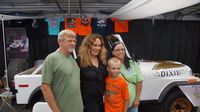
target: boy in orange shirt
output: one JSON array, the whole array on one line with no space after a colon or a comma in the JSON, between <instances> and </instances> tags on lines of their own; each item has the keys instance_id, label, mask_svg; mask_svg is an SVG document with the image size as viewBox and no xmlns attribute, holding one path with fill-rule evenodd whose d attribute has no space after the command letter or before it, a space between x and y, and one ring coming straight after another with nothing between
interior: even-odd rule
<instances>
[{"instance_id":1,"label":"boy in orange shirt","mask_svg":"<svg viewBox=\"0 0 200 112\"><path fill-rule=\"evenodd\" d=\"M128 86L125 80L120 76L119 75L121 71L121 61L119 59L115 58L112 58L108 60L108 65L107 70L108 68L109 75L106 79L105 82L106 82L105 99L104 103L105 107L105 112L127 112L128 107L129 103L129 99Z\"/></svg>"}]
</instances>

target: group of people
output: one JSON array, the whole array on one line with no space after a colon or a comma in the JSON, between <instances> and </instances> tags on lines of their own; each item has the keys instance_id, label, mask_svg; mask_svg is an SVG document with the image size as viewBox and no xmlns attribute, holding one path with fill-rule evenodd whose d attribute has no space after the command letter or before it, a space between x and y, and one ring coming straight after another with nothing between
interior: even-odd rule
<instances>
[{"instance_id":1,"label":"group of people","mask_svg":"<svg viewBox=\"0 0 200 112\"><path fill-rule=\"evenodd\" d=\"M142 82L144 78L137 63L132 59L127 57L125 53L125 47L123 43L119 42L114 43L111 53L112 57L109 59L107 59L107 51L105 47L104 41L102 36L98 34L91 34L85 37L79 48L78 57L76 60L71 56L71 54L75 48L76 44L76 35L73 31L69 30L62 30L58 35L58 39L59 49L52 53L47 56L43 64L42 75L42 83L41 88L45 99L53 112L119 112L138 112L138 108L140 101L140 96L142 88Z\"/></svg>"}]
</instances>

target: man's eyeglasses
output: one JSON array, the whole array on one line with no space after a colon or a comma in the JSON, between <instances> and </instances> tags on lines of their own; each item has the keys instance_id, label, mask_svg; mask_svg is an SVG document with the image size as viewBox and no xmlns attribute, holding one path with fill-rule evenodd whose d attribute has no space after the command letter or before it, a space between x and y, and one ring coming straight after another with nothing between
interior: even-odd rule
<instances>
[{"instance_id":1,"label":"man's eyeglasses","mask_svg":"<svg viewBox=\"0 0 200 112\"><path fill-rule=\"evenodd\" d=\"M125 49L116 49L113 51L118 52L123 51L124 53Z\"/></svg>"}]
</instances>

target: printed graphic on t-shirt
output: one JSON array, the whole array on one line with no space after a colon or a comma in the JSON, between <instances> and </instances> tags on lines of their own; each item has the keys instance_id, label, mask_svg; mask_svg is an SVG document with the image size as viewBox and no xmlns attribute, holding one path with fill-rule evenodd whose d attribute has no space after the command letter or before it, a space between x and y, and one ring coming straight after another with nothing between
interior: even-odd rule
<instances>
[{"instance_id":1,"label":"printed graphic on t-shirt","mask_svg":"<svg viewBox=\"0 0 200 112\"><path fill-rule=\"evenodd\" d=\"M100 29L106 28L107 24L107 20L106 19L98 18L97 19L97 28L102 28Z\"/></svg>"},{"instance_id":2,"label":"printed graphic on t-shirt","mask_svg":"<svg viewBox=\"0 0 200 112\"><path fill-rule=\"evenodd\" d=\"M113 33L114 31L113 32L114 28L114 24L112 20L111 22L111 19L101 18L93 18L92 21L92 31L93 33L97 33L103 36L106 36Z\"/></svg>"},{"instance_id":3,"label":"printed graphic on t-shirt","mask_svg":"<svg viewBox=\"0 0 200 112\"><path fill-rule=\"evenodd\" d=\"M106 92L105 90L105 95L107 99L107 101L109 101L113 103L118 103L116 102L117 94L118 96L120 89L121 91L120 87L113 84L106 83L107 85Z\"/></svg>"},{"instance_id":4,"label":"printed graphic on t-shirt","mask_svg":"<svg viewBox=\"0 0 200 112\"><path fill-rule=\"evenodd\" d=\"M50 27L56 27L58 24L58 22L56 18L51 18L49 19L50 23Z\"/></svg>"},{"instance_id":5,"label":"printed graphic on t-shirt","mask_svg":"<svg viewBox=\"0 0 200 112\"><path fill-rule=\"evenodd\" d=\"M68 18L67 21L68 28L76 28L76 23L74 18Z\"/></svg>"},{"instance_id":6,"label":"printed graphic on t-shirt","mask_svg":"<svg viewBox=\"0 0 200 112\"><path fill-rule=\"evenodd\" d=\"M65 18L65 22L64 20L65 25L65 29L68 29L74 31L76 33L78 33L78 23L77 18Z\"/></svg>"},{"instance_id":7,"label":"printed graphic on t-shirt","mask_svg":"<svg viewBox=\"0 0 200 112\"><path fill-rule=\"evenodd\" d=\"M81 21L81 25L85 26L89 26L90 24L89 19L88 18L84 18L84 20L82 17Z\"/></svg>"}]
</instances>

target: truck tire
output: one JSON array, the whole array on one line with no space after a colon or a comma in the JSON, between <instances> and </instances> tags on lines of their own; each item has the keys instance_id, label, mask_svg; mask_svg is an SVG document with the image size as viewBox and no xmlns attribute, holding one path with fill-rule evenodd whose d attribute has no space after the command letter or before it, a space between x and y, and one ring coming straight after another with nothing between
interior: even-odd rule
<instances>
[{"instance_id":1,"label":"truck tire","mask_svg":"<svg viewBox=\"0 0 200 112\"><path fill-rule=\"evenodd\" d=\"M30 99L29 104L28 102L27 108L32 109L35 103L40 102L45 102L45 99L43 95L41 90L40 90L34 94Z\"/></svg>"},{"instance_id":2,"label":"truck tire","mask_svg":"<svg viewBox=\"0 0 200 112\"><path fill-rule=\"evenodd\" d=\"M14 77L16 74L21 72L24 71L29 68L29 65L26 59L13 59L12 61L11 59L8 65L8 80L9 86L11 90L11 92L14 88L12 83L14 79Z\"/></svg>"},{"instance_id":3,"label":"truck tire","mask_svg":"<svg viewBox=\"0 0 200 112\"><path fill-rule=\"evenodd\" d=\"M169 94L168 95L163 102L161 108L162 112L197 112L198 108L193 106L192 104L184 94L180 91L174 91Z\"/></svg>"}]
</instances>

